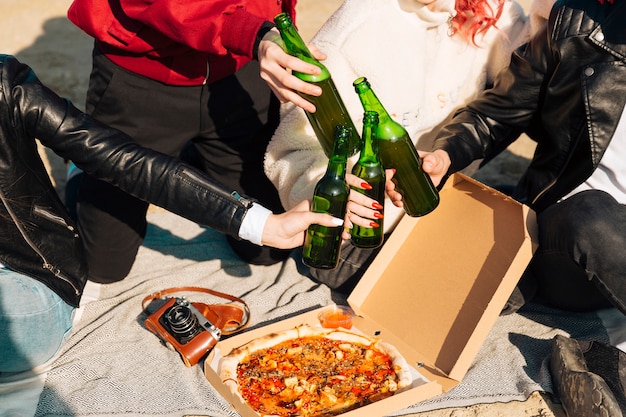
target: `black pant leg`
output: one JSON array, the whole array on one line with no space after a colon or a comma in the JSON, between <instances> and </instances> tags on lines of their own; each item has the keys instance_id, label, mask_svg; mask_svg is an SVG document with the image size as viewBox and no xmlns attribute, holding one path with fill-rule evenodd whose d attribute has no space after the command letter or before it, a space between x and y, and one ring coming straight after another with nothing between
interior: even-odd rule
<instances>
[{"instance_id":1,"label":"black pant leg","mask_svg":"<svg viewBox=\"0 0 626 417\"><path fill-rule=\"evenodd\" d=\"M577 194L549 208L538 214L539 232L539 247L529 266L537 279L539 296L554 306L571 310L587 310L601 308L613 305L626 314L626 259L624 252L626 245L626 206L620 204L611 196L603 191L589 190Z\"/></svg>"},{"instance_id":2,"label":"black pant leg","mask_svg":"<svg viewBox=\"0 0 626 417\"><path fill-rule=\"evenodd\" d=\"M87 111L97 119L128 134L139 144L176 157L187 142L197 135L200 124L198 106L202 87L180 87L168 86L124 70L96 51L87 96ZM77 195L77 212L79 227L86 246L91 280L98 282L113 282L123 279L131 269L139 247L143 241L147 227L146 214L148 204L127 194L108 184L83 174Z\"/></svg>"},{"instance_id":3,"label":"black pant leg","mask_svg":"<svg viewBox=\"0 0 626 417\"><path fill-rule=\"evenodd\" d=\"M279 122L279 103L265 82L260 78L258 62L253 61L232 76L207 86L206 94L203 100L206 110L201 137L194 140L194 146L199 156L196 160L200 162L203 170L224 184L254 199L275 213L280 213L284 211L276 189L265 175L263 166L266 148ZM243 240L227 237L229 243L235 252L245 261L253 264L268 265L283 261L289 256L291 251L259 246Z\"/></svg>"}]
</instances>

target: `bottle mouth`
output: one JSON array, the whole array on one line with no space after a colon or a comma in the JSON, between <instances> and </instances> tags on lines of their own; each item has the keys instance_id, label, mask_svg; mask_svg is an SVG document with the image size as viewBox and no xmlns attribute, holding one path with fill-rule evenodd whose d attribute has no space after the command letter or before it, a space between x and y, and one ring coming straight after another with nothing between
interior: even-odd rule
<instances>
[{"instance_id":1,"label":"bottle mouth","mask_svg":"<svg viewBox=\"0 0 626 417\"><path fill-rule=\"evenodd\" d=\"M288 13L284 12L281 12L274 17L274 22L279 29L283 29L287 27L292 24L291 18Z\"/></svg>"},{"instance_id":2,"label":"bottle mouth","mask_svg":"<svg viewBox=\"0 0 626 417\"><path fill-rule=\"evenodd\" d=\"M358 93L362 91L362 90L366 90L369 89L370 85L366 77L360 77L353 81L353 88L354 86L356 92Z\"/></svg>"}]
</instances>

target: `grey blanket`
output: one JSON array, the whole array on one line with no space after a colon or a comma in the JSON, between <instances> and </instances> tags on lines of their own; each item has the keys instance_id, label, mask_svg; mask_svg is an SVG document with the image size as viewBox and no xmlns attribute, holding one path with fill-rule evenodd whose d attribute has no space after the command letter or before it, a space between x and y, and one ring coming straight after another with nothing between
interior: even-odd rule
<instances>
[{"instance_id":1,"label":"grey blanket","mask_svg":"<svg viewBox=\"0 0 626 417\"><path fill-rule=\"evenodd\" d=\"M334 296L328 288L318 284L299 272L299 263L294 256L283 263L269 267L251 266L239 260L232 252L221 235L166 212L149 214L150 225L147 238L129 277L121 282L101 287L98 300L86 305L69 341L48 371L36 407L36 416L118 416L122 415L171 416L199 415L206 416L234 416L238 415L206 380L202 372L202 365L186 368L177 353L165 348L143 324L146 317L141 308L142 299L148 294L170 287L189 285L207 287L244 298L251 306L253 327L316 307L344 300ZM534 391L552 392L547 362L551 339L556 333L569 334L578 338L608 341L608 334L597 314L569 314L529 305L523 313L500 317L464 380L448 393L392 414L406 415L429 410L482 403L524 400ZM222 302L201 294L188 294L193 301ZM621 315L608 310L607 315L621 321Z\"/></svg>"}]
</instances>

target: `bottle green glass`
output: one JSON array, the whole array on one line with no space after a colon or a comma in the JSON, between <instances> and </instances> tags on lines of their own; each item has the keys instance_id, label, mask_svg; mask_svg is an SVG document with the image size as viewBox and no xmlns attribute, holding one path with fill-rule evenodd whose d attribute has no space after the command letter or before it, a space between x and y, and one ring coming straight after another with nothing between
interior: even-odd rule
<instances>
[{"instance_id":1,"label":"bottle green glass","mask_svg":"<svg viewBox=\"0 0 626 417\"><path fill-rule=\"evenodd\" d=\"M378 124L378 113L374 111L366 111L364 114L362 136L362 146L358 162L354 166L352 170L352 174L368 182L372 188L368 190L361 188L352 187L353 189L364 194L373 199L382 205L384 204L386 178L384 169L379 157L378 150L378 141L374 136L374 132ZM383 218L373 220L379 227L370 228L354 225L351 231L351 240L354 246L365 248L376 248L383 244ZM379 210L382 214L384 210Z\"/></svg>"},{"instance_id":2,"label":"bottle green glass","mask_svg":"<svg viewBox=\"0 0 626 417\"><path fill-rule=\"evenodd\" d=\"M384 168L397 170L393 178L396 185L396 190L402 194L404 210L409 216L416 217L426 215L435 209L439 203L439 194L428 175L421 169L421 160L412 141L404 127L391 118L371 88L370 84L364 76L355 80L353 84L363 106L366 111L370 110L378 112L379 118L379 123L375 131L375 136L378 140L379 155Z\"/></svg>"},{"instance_id":3,"label":"bottle green glass","mask_svg":"<svg viewBox=\"0 0 626 417\"><path fill-rule=\"evenodd\" d=\"M322 89L322 93L319 97L301 93L297 93L315 105L317 110L313 113L305 112L308 119L326 155L330 157L333 147L335 130L338 125L345 125L352 129L349 151L349 156L356 154L360 148L360 138L327 68L314 57L300 36L287 13L281 13L275 16L274 21L279 30L286 49L286 52L304 61L317 66L322 70L320 75L312 75L294 71L293 75L304 81L317 85Z\"/></svg>"},{"instance_id":4,"label":"bottle green glass","mask_svg":"<svg viewBox=\"0 0 626 417\"><path fill-rule=\"evenodd\" d=\"M325 174L316 185L313 198L311 211L321 213L327 213L339 218L344 218L350 190L345 178L351 132L351 128L339 124L336 130L333 151L329 160L328 166ZM303 262L312 268L325 269L332 269L337 267L342 240L343 226L330 227L314 224L307 229L303 251Z\"/></svg>"}]
</instances>

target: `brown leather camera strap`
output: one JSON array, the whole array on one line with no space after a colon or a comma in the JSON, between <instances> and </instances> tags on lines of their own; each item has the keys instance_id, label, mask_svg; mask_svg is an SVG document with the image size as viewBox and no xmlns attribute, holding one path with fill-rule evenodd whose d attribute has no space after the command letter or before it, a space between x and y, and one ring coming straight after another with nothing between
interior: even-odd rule
<instances>
[{"instance_id":1,"label":"brown leather camera strap","mask_svg":"<svg viewBox=\"0 0 626 417\"><path fill-rule=\"evenodd\" d=\"M166 289L149 295L144 298L142 302L142 308L147 314L147 304L153 300L161 298L166 295L175 293L190 292L199 292L206 293L235 302L239 302L242 306L231 304L207 304L196 302L191 303L214 325L220 329L224 335L231 334L241 330L249 323L250 317L250 311L246 302L240 298L231 295L206 288L200 287L185 286Z\"/></svg>"}]
</instances>

